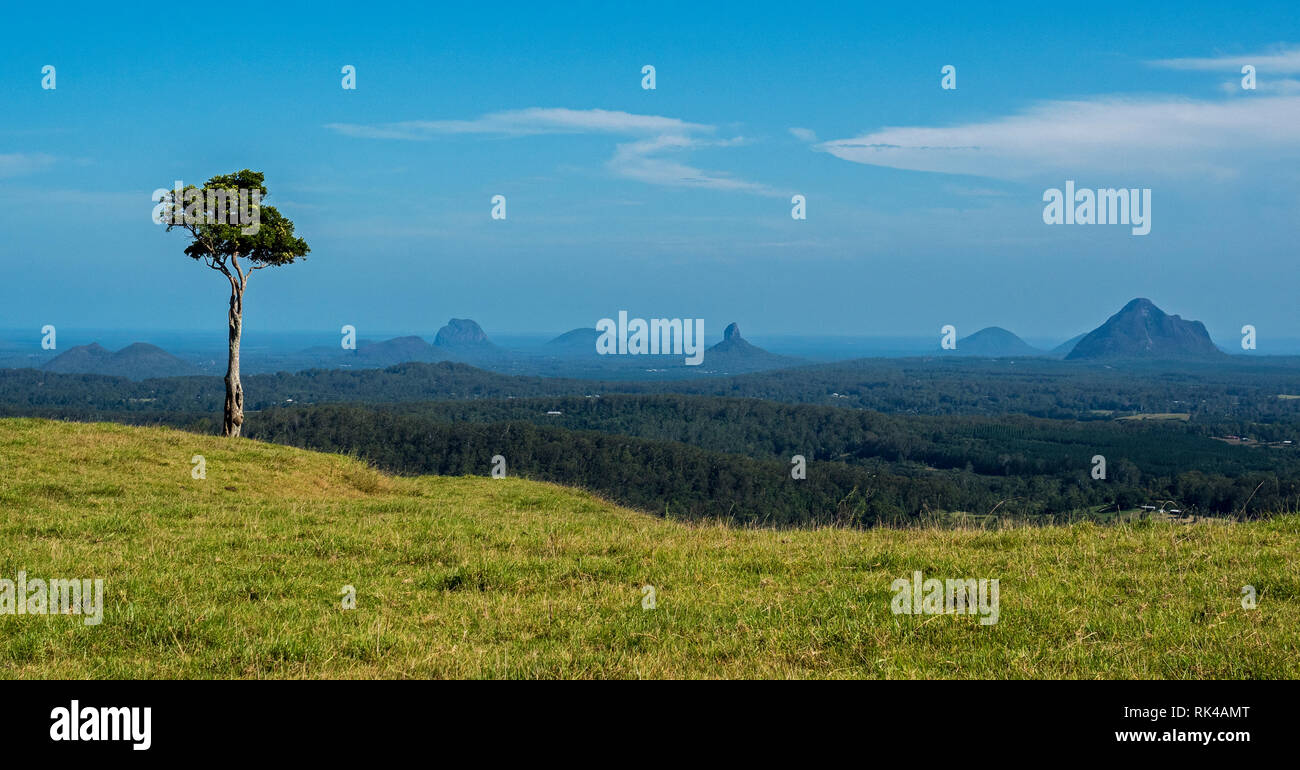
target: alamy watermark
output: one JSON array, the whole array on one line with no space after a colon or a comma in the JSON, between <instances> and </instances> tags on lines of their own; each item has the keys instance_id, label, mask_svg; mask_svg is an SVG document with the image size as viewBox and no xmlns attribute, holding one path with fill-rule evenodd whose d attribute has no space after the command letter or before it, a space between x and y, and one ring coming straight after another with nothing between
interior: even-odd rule
<instances>
[{"instance_id":1,"label":"alamy watermark","mask_svg":"<svg viewBox=\"0 0 1300 770\"><path fill-rule=\"evenodd\" d=\"M1044 208L1042 218L1045 224L1112 224L1131 225L1132 235L1145 236L1151 231L1151 188L1123 188L1075 189L1074 180L1066 180L1064 193L1060 188L1049 188L1044 192L1042 200L1047 204Z\"/></svg>"},{"instance_id":2,"label":"alamy watermark","mask_svg":"<svg viewBox=\"0 0 1300 770\"><path fill-rule=\"evenodd\" d=\"M892 613L897 614L979 614L981 625L992 625L997 623L999 618L999 579L923 579L922 571L914 571L912 579L900 578L891 583L891 590L896 592L891 603Z\"/></svg>"},{"instance_id":3,"label":"alamy watermark","mask_svg":"<svg viewBox=\"0 0 1300 770\"><path fill-rule=\"evenodd\" d=\"M85 615L84 624L91 626L99 625L103 619L103 579L27 579L26 571L19 571L16 581L0 577L0 614L22 615L77 614Z\"/></svg>"},{"instance_id":4,"label":"alamy watermark","mask_svg":"<svg viewBox=\"0 0 1300 770\"><path fill-rule=\"evenodd\" d=\"M81 706L77 700L71 700L69 707L55 707L50 714L52 722L49 732L50 739L55 742L66 741L131 741L133 750L148 750L151 746L151 707L109 707Z\"/></svg>"},{"instance_id":5,"label":"alamy watermark","mask_svg":"<svg viewBox=\"0 0 1300 770\"><path fill-rule=\"evenodd\" d=\"M154 190L150 200L157 202L152 213L152 221L156 224L193 227L199 225L239 225L243 235L255 235L260 228L260 202L262 193L260 189L202 188L191 186L186 187L181 180L175 180L173 189L159 188Z\"/></svg>"},{"instance_id":6,"label":"alamy watermark","mask_svg":"<svg viewBox=\"0 0 1300 770\"><path fill-rule=\"evenodd\" d=\"M654 355L665 354L686 355L685 364L689 366L700 365L704 357L704 319L679 319L657 318L649 319L633 318L629 320L627 311L618 311L618 321L608 318L599 319L595 327L600 334L595 343L598 355L626 354L631 355Z\"/></svg>"}]
</instances>

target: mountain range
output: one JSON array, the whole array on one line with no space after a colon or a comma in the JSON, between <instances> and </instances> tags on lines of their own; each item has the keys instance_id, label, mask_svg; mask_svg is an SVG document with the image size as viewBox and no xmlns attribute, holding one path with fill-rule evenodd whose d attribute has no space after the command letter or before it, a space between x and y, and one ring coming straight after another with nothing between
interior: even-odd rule
<instances>
[{"instance_id":1,"label":"mountain range","mask_svg":"<svg viewBox=\"0 0 1300 770\"><path fill-rule=\"evenodd\" d=\"M312 368L382 368L408 362L431 363L450 361L506 373L542 376L643 378L652 373L656 378L745 373L798 366L808 361L769 352L744 339L736 322L725 327L722 341L706 349L702 366L686 366L678 356L598 355L595 343L601 334L594 328L576 328L531 351L513 351L495 345L475 320L453 318L436 333L433 343L414 335L375 341L361 340L354 351L335 347L315 347L275 360L276 369L297 370ZM1050 357L1076 361L1099 360L1218 360L1227 356L1215 346L1202 323L1167 314L1147 299L1137 297L1091 332L1078 336L1049 351L1031 346L1017 335L1001 327L987 327L959 340L951 355L992 358ZM224 360L211 362L203 369L148 343L134 343L114 353L95 343L72 348L44 364L44 371L122 376L134 379L213 373L212 368L224 367Z\"/></svg>"},{"instance_id":2,"label":"mountain range","mask_svg":"<svg viewBox=\"0 0 1300 770\"><path fill-rule=\"evenodd\" d=\"M378 341L361 341L354 351L314 348L318 353L337 360L339 365L346 365L355 368L380 368L407 362L433 363L441 361L451 361L467 363L482 363L503 357L506 352L494 345L479 325L474 320L453 318L438 331L432 344L421 337L413 335Z\"/></svg>"},{"instance_id":3,"label":"mountain range","mask_svg":"<svg viewBox=\"0 0 1300 770\"><path fill-rule=\"evenodd\" d=\"M60 373L96 374L125 377L136 380L158 377L184 376L203 374L198 367L174 356L161 348L147 343L137 342L116 351L110 351L96 343L71 348L47 362L41 369L45 371Z\"/></svg>"},{"instance_id":4,"label":"mountain range","mask_svg":"<svg viewBox=\"0 0 1300 770\"><path fill-rule=\"evenodd\" d=\"M1098 327L1087 333L1079 335L1048 351L1033 347L1013 333L1000 327L987 327L959 340L953 355L995 358L1039 356L1063 358L1067 360L1214 360L1226 355L1215 346L1202 322L1184 320L1180 316L1166 314L1149 299L1136 297Z\"/></svg>"},{"instance_id":5,"label":"mountain range","mask_svg":"<svg viewBox=\"0 0 1300 770\"><path fill-rule=\"evenodd\" d=\"M806 362L802 359L774 354L749 342L742 337L738 324L733 322L725 327L722 341L706 349L703 363L699 369L713 373L721 372L737 373L795 366ZM682 362L666 356L600 356L596 350L596 343L602 333L593 328L577 328L550 340L545 347L547 353L561 358L600 361L606 366L622 366L643 370L648 364L658 368L683 366Z\"/></svg>"}]
</instances>

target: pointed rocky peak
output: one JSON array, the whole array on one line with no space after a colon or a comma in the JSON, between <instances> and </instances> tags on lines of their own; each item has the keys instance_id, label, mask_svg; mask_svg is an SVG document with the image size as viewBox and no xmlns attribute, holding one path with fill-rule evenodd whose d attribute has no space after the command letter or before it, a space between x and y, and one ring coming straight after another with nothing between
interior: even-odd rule
<instances>
[{"instance_id":1,"label":"pointed rocky peak","mask_svg":"<svg viewBox=\"0 0 1300 770\"><path fill-rule=\"evenodd\" d=\"M738 323L732 322L725 327L722 341L707 349L705 356L705 365L729 372L741 372L780 368L800 364L801 360L771 353L750 343L742 337Z\"/></svg>"},{"instance_id":2,"label":"pointed rocky peak","mask_svg":"<svg viewBox=\"0 0 1300 770\"><path fill-rule=\"evenodd\" d=\"M1131 300L1121 309L1120 313L1139 312L1149 312L1154 311L1163 315L1163 313L1150 299L1144 298L1136 298Z\"/></svg>"},{"instance_id":3,"label":"pointed rocky peak","mask_svg":"<svg viewBox=\"0 0 1300 770\"><path fill-rule=\"evenodd\" d=\"M1184 320L1177 315L1168 315L1147 298L1137 298L1132 300L1103 324L1084 337L1067 356L1067 360L1125 358L1170 359L1199 358L1217 358L1223 355L1213 343L1205 327L1201 322Z\"/></svg>"}]
</instances>

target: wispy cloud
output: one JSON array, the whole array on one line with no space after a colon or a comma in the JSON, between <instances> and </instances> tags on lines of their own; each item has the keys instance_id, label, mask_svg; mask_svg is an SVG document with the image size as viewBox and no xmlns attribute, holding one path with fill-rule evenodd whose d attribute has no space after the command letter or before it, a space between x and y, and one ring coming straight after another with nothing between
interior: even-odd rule
<instances>
[{"instance_id":1,"label":"wispy cloud","mask_svg":"<svg viewBox=\"0 0 1300 770\"><path fill-rule=\"evenodd\" d=\"M53 164L56 160L53 156L41 153L13 153L9 154L0 154L0 177L11 177L31 173L46 168Z\"/></svg>"},{"instance_id":2,"label":"wispy cloud","mask_svg":"<svg viewBox=\"0 0 1300 770\"><path fill-rule=\"evenodd\" d=\"M1234 175L1246 164L1263 159L1277 160L1300 153L1300 96L1262 96L1258 98L1211 101L1170 98L1100 98L1088 100L1046 102L1013 115L950 127L889 127L860 136L823 142L815 147L848 161L892 168L1015 179L1084 171L1136 172L1157 175Z\"/></svg>"},{"instance_id":3,"label":"wispy cloud","mask_svg":"<svg viewBox=\"0 0 1300 770\"><path fill-rule=\"evenodd\" d=\"M1255 91L1270 94L1288 95L1293 94L1300 94L1300 79L1288 78L1265 78L1256 81ZM1220 89L1226 94L1232 96L1253 96L1253 93L1242 88L1240 77L1221 82Z\"/></svg>"},{"instance_id":4,"label":"wispy cloud","mask_svg":"<svg viewBox=\"0 0 1300 770\"><path fill-rule=\"evenodd\" d=\"M744 144L743 138L724 140L709 140L677 135L664 135L618 144L614 155L605 166L620 176L652 184L688 187L697 187L765 194L779 194L764 185L741 180L723 172L708 172L692 167L665 155L674 152L683 152L704 147L723 147Z\"/></svg>"},{"instance_id":5,"label":"wispy cloud","mask_svg":"<svg viewBox=\"0 0 1300 770\"><path fill-rule=\"evenodd\" d=\"M739 179L725 172L701 170L677 159L681 154L702 148L735 146L744 142L744 138L715 139L716 127L667 117L598 109L579 110L563 108L529 108L491 113L469 120L410 121L372 125L341 123L328 124L327 128L344 135L358 138L424 141L451 135L478 134L518 137L552 134L590 134L626 137L629 141L616 144L614 154L605 167L619 176L651 184L687 187L696 187L766 194L772 192L764 185Z\"/></svg>"},{"instance_id":6,"label":"wispy cloud","mask_svg":"<svg viewBox=\"0 0 1300 770\"><path fill-rule=\"evenodd\" d=\"M598 109L578 110L563 108L529 108L487 114L473 120L409 121L374 125L339 123L326 126L347 136L381 139L425 140L448 134L495 134L517 136L570 133L649 134L712 132L713 126L691 123L672 118Z\"/></svg>"},{"instance_id":7,"label":"wispy cloud","mask_svg":"<svg viewBox=\"0 0 1300 770\"><path fill-rule=\"evenodd\" d=\"M1154 60L1147 63L1153 66L1170 69L1193 71L1226 71L1239 72L1242 66L1253 65L1261 74L1270 73L1295 74L1300 72L1300 46L1279 46L1270 51L1239 55L1235 54L1210 57L1180 58Z\"/></svg>"}]
</instances>

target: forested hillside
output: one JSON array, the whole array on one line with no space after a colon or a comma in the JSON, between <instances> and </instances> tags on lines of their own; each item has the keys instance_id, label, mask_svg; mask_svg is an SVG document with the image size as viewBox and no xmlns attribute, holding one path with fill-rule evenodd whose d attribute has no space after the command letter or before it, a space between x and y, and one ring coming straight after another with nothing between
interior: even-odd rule
<instances>
[{"instance_id":1,"label":"forested hillside","mask_svg":"<svg viewBox=\"0 0 1300 770\"><path fill-rule=\"evenodd\" d=\"M1154 369L1147 373L1081 368L1073 380L1052 369L1005 371L995 362L970 365L877 363L813 369L812 385L776 372L710 383L709 390L766 395L771 399L692 393L617 393L614 389L654 391L661 384L607 383L508 377L453 363L410 364L372 372L328 371L249 377L247 435L286 444L356 454L397 473L487 474L494 455L505 457L508 473L593 489L621 503L667 516L788 526L839 523L861 526L950 518L957 513L1048 521L1107 517L1145 505L1165 506L1200 515L1245 516L1300 509L1300 426L1295 399L1277 397L1299 387L1296 371L1276 364L1247 372L1219 369L1193 373ZM24 371L0 375L2 414L166 424L209 433L219 428L221 381L200 376L134 382L113 378ZM1015 413L1040 399L1050 418ZM806 479L791 478L796 454L808 462ZM1096 456L1106 458L1105 479L1092 478ZM843 389L815 398L834 381ZM1115 419L1127 415L1175 419Z\"/></svg>"},{"instance_id":2,"label":"forested hillside","mask_svg":"<svg viewBox=\"0 0 1300 770\"><path fill-rule=\"evenodd\" d=\"M1300 413L1300 400L1281 397L1300 395L1300 358L1250 359L1238 357L1229 363L1212 365L1201 363L1108 365L1039 359L1020 361L965 359L871 359L736 376L672 382L596 381L503 375L456 363L408 363L380 370L316 370L245 377L246 407L249 411L293 403L355 402L382 403L437 400L666 393L755 398L784 402L868 409L887 413L1021 415L1074 419L1106 419L1124 414L1185 413L1193 420L1228 419L1262 422L1295 419ZM105 376L57 374L21 369L0 371L0 408L17 409L51 407L104 411L220 410L224 396L222 380L216 377L182 377L133 381Z\"/></svg>"}]
</instances>

